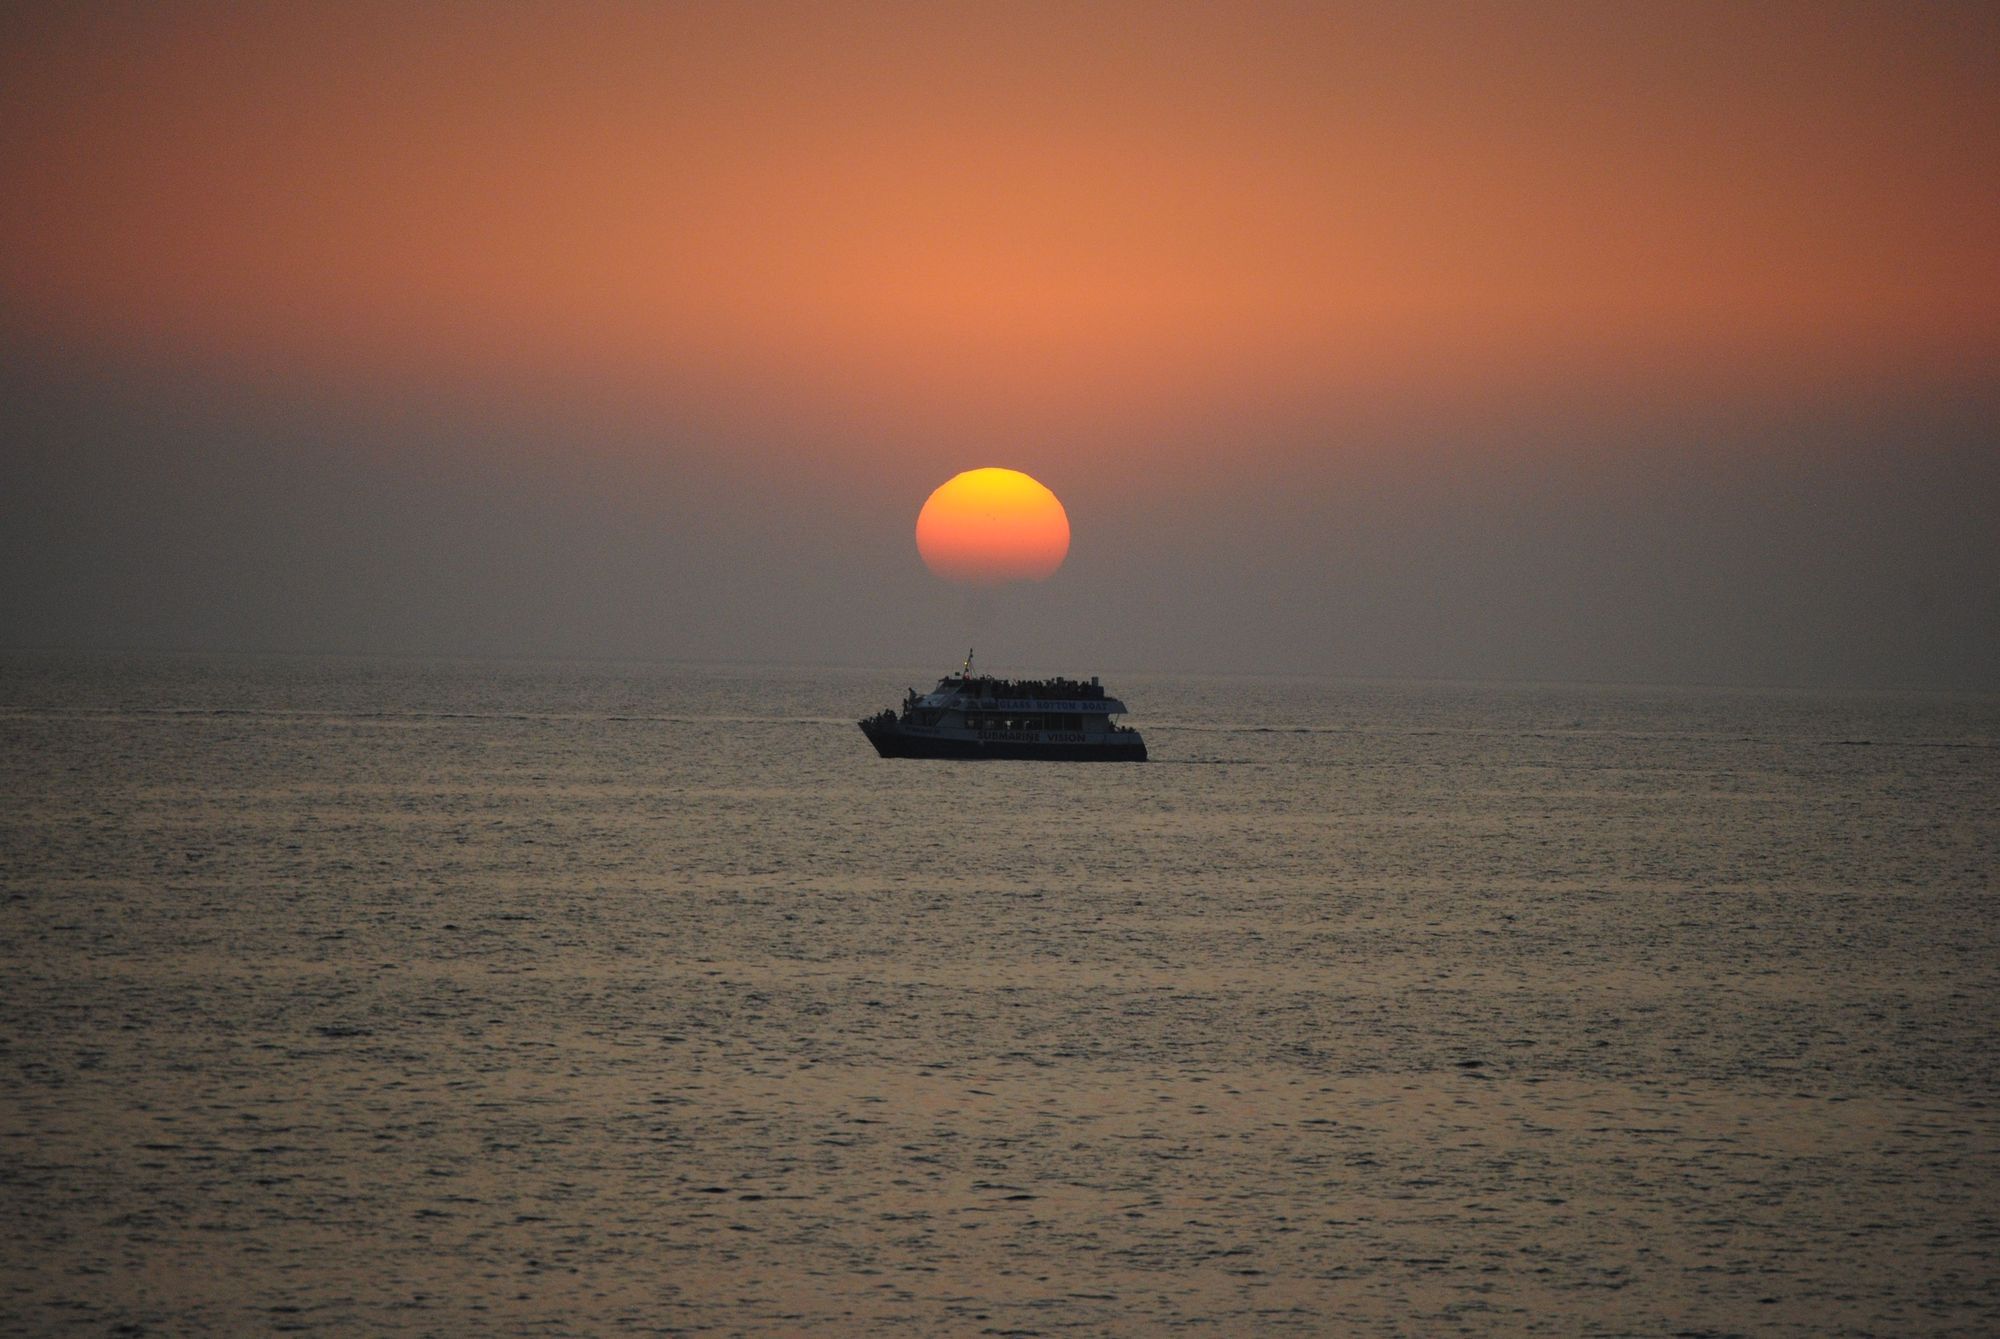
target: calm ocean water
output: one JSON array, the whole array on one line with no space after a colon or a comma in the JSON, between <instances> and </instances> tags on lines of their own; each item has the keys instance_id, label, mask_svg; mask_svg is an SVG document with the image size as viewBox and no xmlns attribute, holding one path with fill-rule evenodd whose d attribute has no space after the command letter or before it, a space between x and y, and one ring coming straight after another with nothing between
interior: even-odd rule
<instances>
[{"instance_id":1,"label":"calm ocean water","mask_svg":"<svg viewBox=\"0 0 2000 1339\"><path fill-rule=\"evenodd\" d=\"M1992 1334L2000 1331L2000 699L1115 677L1155 757L1143 767L883 762L852 724L935 674L640 666L0 656L0 1262L0 1325L15 1333L640 1334Z\"/></svg>"}]
</instances>

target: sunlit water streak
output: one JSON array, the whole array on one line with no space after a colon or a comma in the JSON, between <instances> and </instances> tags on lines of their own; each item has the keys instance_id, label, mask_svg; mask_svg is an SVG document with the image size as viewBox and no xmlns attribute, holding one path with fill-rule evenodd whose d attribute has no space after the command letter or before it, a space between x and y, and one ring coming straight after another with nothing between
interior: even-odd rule
<instances>
[{"instance_id":1,"label":"sunlit water streak","mask_svg":"<svg viewBox=\"0 0 2000 1339\"><path fill-rule=\"evenodd\" d=\"M880 761L851 721L899 697L916 672L15 655L0 660L1 889L0 1095L0 1313L23 1332L729 1333L1980 1334L2000 1327L1995 872L2000 866L2000 707L1982 698L1117 677L1156 761L1140 767Z\"/></svg>"}]
</instances>

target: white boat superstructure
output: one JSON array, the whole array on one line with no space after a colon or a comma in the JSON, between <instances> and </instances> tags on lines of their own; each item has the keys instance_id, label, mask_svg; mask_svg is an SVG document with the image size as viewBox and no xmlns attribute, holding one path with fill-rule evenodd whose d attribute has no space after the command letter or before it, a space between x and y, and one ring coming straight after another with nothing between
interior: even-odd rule
<instances>
[{"instance_id":1,"label":"white boat superstructure","mask_svg":"<svg viewBox=\"0 0 2000 1339\"><path fill-rule=\"evenodd\" d=\"M920 695L911 688L899 713L888 709L859 723L882 757L900 757L1144 761L1147 753L1139 732L1111 720L1128 709L1120 699L1108 695L1095 675L1088 682L1064 677L1026 680L1001 679L972 673L970 652L959 673L942 677L932 691Z\"/></svg>"}]
</instances>

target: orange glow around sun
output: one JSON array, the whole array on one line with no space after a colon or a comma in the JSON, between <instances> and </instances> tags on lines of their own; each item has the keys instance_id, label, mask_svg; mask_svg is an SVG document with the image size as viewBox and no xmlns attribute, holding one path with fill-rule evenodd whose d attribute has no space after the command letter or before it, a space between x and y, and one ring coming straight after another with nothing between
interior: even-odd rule
<instances>
[{"instance_id":1,"label":"orange glow around sun","mask_svg":"<svg viewBox=\"0 0 2000 1339\"><path fill-rule=\"evenodd\" d=\"M1069 548L1070 528L1065 508L1051 490L1027 474L1008 469L988 467L959 473L935 490L922 508L916 526L916 541L923 560L934 573L949 580L991 585L1020 580L1044 580L1061 567Z\"/></svg>"}]
</instances>

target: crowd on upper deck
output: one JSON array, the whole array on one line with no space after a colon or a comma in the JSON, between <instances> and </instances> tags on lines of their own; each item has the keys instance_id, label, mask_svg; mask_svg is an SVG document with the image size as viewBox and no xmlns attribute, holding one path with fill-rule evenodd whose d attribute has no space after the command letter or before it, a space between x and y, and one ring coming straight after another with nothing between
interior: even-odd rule
<instances>
[{"instance_id":1,"label":"crowd on upper deck","mask_svg":"<svg viewBox=\"0 0 2000 1339\"><path fill-rule=\"evenodd\" d=\"M1003 699L1088 700L1102 699L1105 693L1101 685L1082 682L1064 677L1016 681L974 677L966 685L981 694Z\"/></svg>"}]
</instances>

